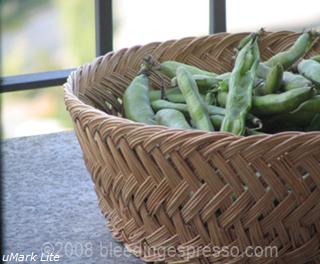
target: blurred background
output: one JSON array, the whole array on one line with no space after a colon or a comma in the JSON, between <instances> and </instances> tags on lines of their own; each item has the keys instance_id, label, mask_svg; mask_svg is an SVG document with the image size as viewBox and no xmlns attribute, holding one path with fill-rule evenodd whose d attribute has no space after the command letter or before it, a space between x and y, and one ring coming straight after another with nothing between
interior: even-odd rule
<instances>
[{"instance_id":1,"label":"blurred background","mask_svg":"<svg viewBox=\"0 0 320 264\"><path fill-rule=\"evenodd\" d=\"M6 76L77 67L82 64L93 60L95 56L95 39L94 0L1 0L1 75ZM209 26L209 0L191 0L187 1L179 0L115 0L113 4L114 34L114 50L155 41L160 41L188 36L199 36L208 34ZM72 125L63 101L63 87L51 87L42 89L5 93L1 94L1 110L2 136L6 138L26 136L72 129ZM320 0L265 0L261 1L249 0L227 0L227 32L255 31L263 26L268 30L289 30L300 31L311 28L320 28Z\"/></svg>"}]
</instances>

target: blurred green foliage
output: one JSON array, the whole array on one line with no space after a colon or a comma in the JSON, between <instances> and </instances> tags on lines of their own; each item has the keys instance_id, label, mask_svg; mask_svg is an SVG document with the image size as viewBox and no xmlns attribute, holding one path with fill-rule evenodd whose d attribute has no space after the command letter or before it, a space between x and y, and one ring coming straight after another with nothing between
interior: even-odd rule
<instances>
[{"instance_id":1,"label":"blurred green foliage","mask_svg":"<svg viewBox=\"0 0 320 264\"><path fill-rule=\"evenodd\" d=\"M67 47L69 51L73 56L73 59L76 65L82 64L88 62L92 60L95 54L95 34L94 30L95 26L94 22L94 1L80 0L57 0L56 3L58 8L61 15L61 24L59 25L64 31L64 36L67 41Z\"/></svg>"},{"instance_id":2,"label":"blurred green foliage","mask_svg":"<svg viewBox=\"0 0 320 264\"><path fill-rule=\"evenodd\" d=\"M35 9L40 8L44 6L48 6L52 0L1 0L1 25L3 31L8 31L18 29L25 21L35 10Z\"/></svg>"},{"instance_id":3,"label":"blurred green foliage","mask_svg":"<svg viewBox=\"0 0 320 264\"><path fill-rule=\"evenodd\" d=\"M16 40L4 50L1 46L1 52L4 59L1 72L7 75L13 75L27 72L42 71L74 67L92 61L95 55L94 9L94 1L84 0L1 0L1 39L16 36L27 30L30 23L36 19L41 14L53 13L58 15L53 17L56 19L56 28L51 28L37 36L33 38ZM63 98L63 86L53 88L7 93L1 95L2 103L2 123L5 138L17 135L16 128L23 122L28 122L28 120L38 120L39 126L41 125L41 120L53 120L58 122L62 129L68 129L73 127L69 116L65 109ZM50 35L56 30L63 38L55 40L56 44L52 45ZM36 46L38 38L43 42L49 45ZM37 127L34 127L34 134L37 134ZM26 110L15 111L21 107ZM43 19L52 19L52 15L50 17Z\"/></svg>"}]
</instances>

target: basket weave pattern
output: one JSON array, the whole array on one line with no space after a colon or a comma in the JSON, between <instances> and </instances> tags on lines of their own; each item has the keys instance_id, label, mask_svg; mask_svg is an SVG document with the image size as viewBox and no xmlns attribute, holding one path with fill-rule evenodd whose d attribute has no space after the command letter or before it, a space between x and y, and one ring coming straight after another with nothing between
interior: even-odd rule
<instances>
[{"instance_id":1,"label":"basket weave pattern","mask_svg":"<svg viewBox=\"0 0 320 264\"><path fill-rule=\"evenodd\" d=\"M120 100L126 88L139 69L143 57L150 53L159 61L172 59L194 65L206 70L222 73L232 69L234 48L246 33L236 34L224 33L197 38L193 37L134 47L107 54L73 72L65 85L65 103L74 123L76 133L82 149L86 165L92 176L102 212L107 217L109 226L115 239L123 242L136 255L147 261L164 260L159 252L150 252L150 248L173 247L182 254L187 246L236 246L242 250L249 246L278 246L278 259L239 256L231 259L201 254L195 257L187 253L175 256L165 256L165 263L198 263L320 263L320 132L289 132L272 135L262 135L246 137L238 137L228 133L178 130L159 126L150 126L130 121L121 117L123 109ZM282 50L287 49L299 35L289 32L265 33L261 40L260 49L263 60ZM315 43L308 56L320 53L320 43ZM160 83L157 78L151 76L152 86L159 88Z\"/></svg>"}]
</instances>

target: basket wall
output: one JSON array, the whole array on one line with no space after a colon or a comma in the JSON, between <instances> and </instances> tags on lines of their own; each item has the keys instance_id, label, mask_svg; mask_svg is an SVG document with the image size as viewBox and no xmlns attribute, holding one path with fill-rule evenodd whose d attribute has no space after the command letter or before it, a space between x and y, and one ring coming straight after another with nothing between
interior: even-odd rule
<instances>
[{"instance_id":1,"label":"basket wall","mask_svg":"<svg viewBox=\"0 0 320 264\"><path fill-rule=\"evenodd\" d=\"M142 57L151 53L158 61L177 60L219 73L230 71L233 63L234 47L246 33L236 34L224 33L197 38L193 37L134 47L107 54L73 72L65 85L65 103L74 123L75 131L82 149L86 165L92 176L101 209L108 220L108 225L115 239L123 242L136 255L147 261L164 260L169 263L231 263L230 259L219 256L208 256L201 253L197 256L190 255L186 250L188 246L236 246L242 250L249 246L278 246L278 259L238 257L232 259L237 263L320 263L320 132L303 133L289 132L266 136L237 137L228 133L178 130L135 123L121 117L122 111L121 98L124 91L139 69ZM291 32L277 32L264 34L260 46L263 60L282 50L287 49L299 36ZM165 247L175 248L179 254L168 256L151 250ZM320 54L320 47L318 39L308 55ZM152 75L152 86L159 88L159 81Z\"/></svg>"}]
</instances>

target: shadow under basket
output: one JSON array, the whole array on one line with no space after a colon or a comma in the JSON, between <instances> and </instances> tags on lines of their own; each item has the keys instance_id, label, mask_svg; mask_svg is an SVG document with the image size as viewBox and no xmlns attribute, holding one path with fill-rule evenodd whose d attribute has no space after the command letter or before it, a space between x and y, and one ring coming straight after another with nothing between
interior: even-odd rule
<instances>
[{"instance_id":1,"label":"shadow under basket","mask_svg":"<svg viewBox=\"0 0 320 264\"><path fill-rule=\"evenodd\" d=\"M247 33L231 34L223 33L208 36L153 43L107 54L73 72L65 85L65 103L74 123L75 131L83 152L84 160L93 180L101 209L116 240L122 241L131 252L145 261L161 261L171 263L320 263L320 132L288 132L271 135L258 135L246 137L235 136L229 133L180 130L142 124L122 118L122 96L127 86L135 76L145 55L150 54L159 61L176 60L218 73L232 70L234 48ZM290 47L299 35L294 32L283 32L265 33L261 39L260 47L262 60ZM320 54L320 44L316 42L306 56ZM160 84L156 77L151 76L152 86L159 90ZM274 253L266 253L271 246Z\"/></svg>"}]
</instances>

